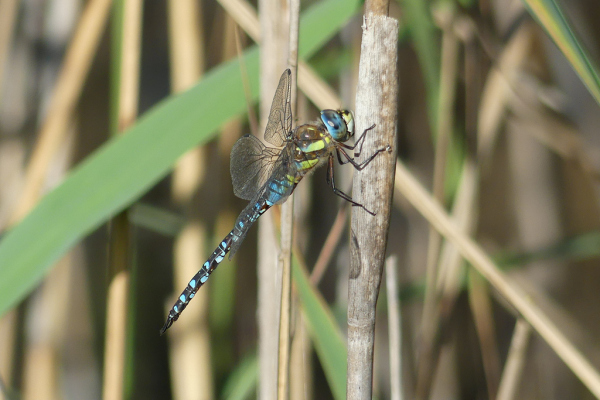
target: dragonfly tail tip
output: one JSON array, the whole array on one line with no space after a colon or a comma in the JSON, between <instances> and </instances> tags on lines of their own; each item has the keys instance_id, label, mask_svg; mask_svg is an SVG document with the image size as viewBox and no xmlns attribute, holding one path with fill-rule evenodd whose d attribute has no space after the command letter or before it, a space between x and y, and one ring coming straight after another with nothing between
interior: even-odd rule
<instances>
[{"instance_id":1,"label":"dragonfly tail tip","mask_svg":"<svg viewBox=\"0 0 600 400\"><path fill-rule=\"evenodd\" d=\"M160 330L160 336L164 335L164 334L170 327L173 323L173 319L172 321L170 318L168 318L164 325Z\"/></svg>"}]
</instances>

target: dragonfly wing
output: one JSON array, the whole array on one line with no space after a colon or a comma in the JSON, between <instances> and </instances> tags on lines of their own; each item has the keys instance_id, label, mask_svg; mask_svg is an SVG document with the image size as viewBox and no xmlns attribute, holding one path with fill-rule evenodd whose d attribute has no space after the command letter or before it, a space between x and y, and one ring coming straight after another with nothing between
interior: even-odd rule
<instances>
[{"instance_id":1,"label":"dragonfly wing","mask_svg":"<svg viewBox=\"0 0 600 400\"><path fill-rule=\"evenodd\" d=\"M233 239L230 252L230 259L236 253L251 227L260 216L274 204L280 204L286 201L294 190L295 186L294 182L297 170L293 158L293 146L286 146L277 156L276 160L269 163L269 173L266 177L263 184L259 186L246 208L241 212L235 224L234 233L237 237Z\"/></svg>"},{"instance_id":2,"label":"dragonfly wing","mask_svg":"<svg viewBox=\"0 0 600 400\"><path fill-rule=\"evenodd\" d=\"M232 150L230 158L230 170L232 179L234 194L238 197L247 200L252 200L268 179L276 163L280 150L267 147L257 138L251 135L245 135L236 142Z\"/></svg>"},{"instance_id":3,"label":"dragonfly wing","mask_svg":"<svg viewBox=\"0 0 600 400\"><path fill-rule=\"evenodd\" d=\"M278 147L282 146L292 127L291 98L291 71L286 69L281 77L273 99L264 137L266 141Z\"/></svg>"}]
</instances>

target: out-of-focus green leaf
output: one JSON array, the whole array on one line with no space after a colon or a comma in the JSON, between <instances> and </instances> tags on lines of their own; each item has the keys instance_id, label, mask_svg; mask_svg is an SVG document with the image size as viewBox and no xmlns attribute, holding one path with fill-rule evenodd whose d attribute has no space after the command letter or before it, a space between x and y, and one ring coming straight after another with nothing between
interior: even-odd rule
<instances>
[{"instance_id":1,"label":"out-of-focus green leaf","mask_svg":"<svg viewBox=\"0 0 600 400\"><path fill-rule=\"evenodd\" d=\"M129 205L168 173L178 158L188 150L211 139L222 124L245 111L246 107L239 62L235 60L221 65L206 74L202 81L186 92L168 98L143 115L136 125L123 134L111 139L74 169L61 185L45 196L26 218L8 232L0 243L0 316L12 307L39 283L52 264L77 242L112 216ZM325 0L310 8L301 19L300 46L300 57L304 58L313 53L356 12L358 0ZM258 97L258 48L245 52L244 58L253 100ZM320 26L325 15L327 24Z\"/></svg>"},{"instance_id":2,"label":"out-of-focus green leaf","mask_svg":"<svg viewBox=\"0 0 600 400\"><path fill-rule=\"evenodd\" d=\"M244 400L254 397L256 393L256 386L258 381L259 371L258 360L256 354L245 358L232 373L225 384L221 398L228 400Z\"/></svg>"},{"instance_id":3,"label":"out-of-focus green leaf","mask_svg":"<svg viewBox=\"0 0 600 400\"><path fill-rule=\"evenodd\" d=\"M412 36L415 48L423 74L427 95L428 109L432 130L435 130L435 121L437 113L438 94L439 88L440 58L440 47L438 30L433 22L430 7L430 2L423 0L398 0L402 7L405 13L403 21Z\"/></svg>"},{"instance_id":4,"label":"out-of-focus green leaf","mask_svg":"<svg viewBox=\"0 0 600 400\"><path fill-rule=\"evenodd\" d=\"M501 254L496 257L497 263L502 267L507 269L511 267L520 266L530 263L547 260L559 260L567 262L576 262L600 257L600 231L592 231L568 238L562 240L547 247L530 252L524 253L507 253Z\"/></svg>"},{"instance_id":5,"label":"out-of-focus green leaf","mask_svg":"<svg viewBox=\"0 0 600 400\"><path fill-rule=\"evenodd\" d=\"M299 264L295 258L293 264L293 278L299 293L305 318L318 356L335 399L342 400L346 398L347 353L345 342L332 314L324 300L309 282L307 272Z\"/></svg>"},{"instance_id":6,"label":"out-of-focus green leaf","mask_svg":"<svg viewBox=\"0 0 600 400\"><path fill-rule=\"evenodd\" d=\"M539 23L545 30L565 56L596 101L600 104L600 83L599 74L597 66L593 64L584 48L580 43L565 16L555 0L523 0L530 12Z\"/></svg>"}]
</instances>

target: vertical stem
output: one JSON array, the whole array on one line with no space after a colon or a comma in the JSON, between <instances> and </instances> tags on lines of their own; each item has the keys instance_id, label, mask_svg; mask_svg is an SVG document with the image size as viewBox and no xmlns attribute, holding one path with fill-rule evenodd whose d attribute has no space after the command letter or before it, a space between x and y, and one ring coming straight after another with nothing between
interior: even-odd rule
<instances>
[{"instance_id":1,"label":"vertical stem","mask_svg":"<svg viewBox=\"0 0 600 400\"><path fill-rule=\"evenodd\" d=\"M109 269L110 281L108 293L106 336L103 393L103 399L121 399L124 395L126 357L127 316L130 281L131 246L130 231L127 216L127 209L112 219L110 228L109 261ZM117 131L113 133L118 134L134 123L137 116L138 108L141 35L142 7L142 0L124 0L115 6L121 8L122 18L117 20L117 29L120 34L116 36L120 43L115 43L120 51L118 58L120 62L116 76L118 93L116 93L118 106L116 123Z\"/></svg>"},{"instance_id":2,"label":"vertical stem","mask_svg":"<svg viewBox=\"0 0 600 400\"><path fill-rule=\"evenodd\" d=\"M390 391L392 400L403 400L402 370L402 351L401 311L399 297L397 274L397 256L390 256L386 262L386 285L388 305L388 312L390 363Z\"/></svg>"},{"instance_id":3,"label":"vertical stem","mask_svg":"<svg viewBox=\"0 0 600 400\"><path fill-rule=\"evenodd\" d=\"M281 307L280 312L279 335L278 374L278 399L289 399L289 382L291 342L292 309L291 286L291 263L293 232L293 221L294 199L293 193L282 206L281 219L281 252L279 258L279 268L282 272ZM299 0L288 0L289 14L289 46L288 64L291 68L292 74L292 114L296 116L297 79L299 16L300 7Z\"/></svg>"},{"instance_id":4,"label":"vertical stem","mask_svg":"<svg viewBox=\"0 0 600 400\"><path fill-rule=\"evenodd\" d=\"M213 395L213 380L210 348L211 338L208 324L209 290L200 290L194 297L194 310L169 330L170 363L173 397L177 399L192 398L212 399ZM172 180L172 198L185 217L185 224L179 231L174 241L173 257L174 281L176 290L186 286L189 280L206 260L206 227L199 214L198 190L205 183L206 167L206 147L198 147L191 150L180 159L173 173ZM171 81L171 91L177 93L189 88L201 77L204 67L204 44L200 19L202 15L201 3L196 0L168 0L168 17Z\"/></svg>"},{"instance_id":5,"label":"vertical stem","mask_svg":"<svg viewBox=\"0 0 600 400\"><path fill-rule=\"evenodd\" d=\"M374 15L386 16L389 15L389 0L365 0L365 15L373 14Z\"/></svg>"},{"instance_id":6,"label":"vertical stem","mask_svg":"<svg viewBox=\"0 0 600 400\"><path fill-rule=\"evenodd\" d=\"M383 268L389 224L394 175L397 111L398 75L397 70L398 23L395 19L367 12L364 19L356 105L357 135L374 123L376 127L367 134L360 162L379 149L391 146L392 151L380 154L361 172L354 174L353 199L378 214L374 217L358 207L353 207L351 231L351 259L348 298L348 362L347 399L370 399L372 395L373 357L375 318L375 311Z\"/></svg>"},{"instance_id":7,"label":"vertical stem","mask_svg":"<svg viewBox=\"0 0 600 400\"><path fill-rule=\"evenodd\" d=\"M468 272L469 302L481 351L481 355L489 400L495 400L499 385L501 360L497 350L498 346L495 332L496 328L493 318L493 307L487 282L475 271L469 268Z\"/></svg>"},{"instance_id":8,"label":"vertical stem","mask_svg":"<svg viewBox=\"0 0 600 400\"><path fill-rule=\"evenodd\" d=\"M281 270L282 278L279 327L278 366L277 395L277 399L289 399L289 372L290 364L292 309L291 288L291 252L293 225L293 195L282 205L281 220L281 249L278 260L278 269Z\"/></svg>"},{"instance_id":9,"label":"vertical stem","mask_svg":"<svg viewBox=\"0 0 600 400\"><path fill-rule=\"evenodd\" d=\"M439 99L437 103L437 116L433 186L433 195L442 205L444 198L444 187L446 172L448 149L454 124L454 107L456 99L456 81L458 72L459 50L459 44L458 39L452 31L452 15L446 15L441 24L443 28L442 45L442 59L440 77ZM439 277L440 249L442 245L442 238L434 228L430 226L426 271L426 284L425 297L421 327L420 352L418 362L417 399L424 399L428 398L439 354L438 338L439 320L440 316L438 308L440 296L436 286Z\"/></svg>"},{"instance_id":10,"label":"vertical stem","mask_svg":"<svg viewBox=\"0 0 600 400\"><path fill-rule=\"evenodd\" d=\"M258 399L269 400L277 398L279 325L281 305L279 301L281 294L281 270L276 268L278 263L277 257L274 225L272 212L268 212L260 218L258 230L258 258L257 262L258 276L258 319L259 341L259 360L260 378ZM259 14L261 29L261 60L260 99L261 133L264 130L278 79L285 68L287 63L289 26L287 3L277 0L259 0Z\"/></svg>"},{"instance_id":11,"label":"vertical stem","mask_svg":"<svg viewBox=\"0 0 600 400\"><path fill-rule=\"evenodd\" d=\"M15 23L17 19L17 14L19 2L18 0L0 0L0 93L4 92L2 90L4 81L4 72L6 65L6 61L11 47Z\"/></svg>"},{"instance_id":12,"label":"vertical stem","mask_svg":"<svg viewBox=\"0 0 600 400\"><path fill-rule=\"evenodd\" d=\"M499 386L496 400L511 400L516 398L517 389L521 379L526 359L526 354L531 333L531 326L523 319L519 318L516 323L506 362Z\"/></svg>"}]
</instances>

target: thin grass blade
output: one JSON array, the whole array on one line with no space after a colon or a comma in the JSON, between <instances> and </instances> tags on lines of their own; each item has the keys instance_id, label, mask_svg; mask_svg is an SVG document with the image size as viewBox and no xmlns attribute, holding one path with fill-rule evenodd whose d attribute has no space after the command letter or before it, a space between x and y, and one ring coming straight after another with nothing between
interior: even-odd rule
<instances>
[{"instance_id":1,"label":"thin grass blade","mask_svg":"<svg viewBox=\"0 0 600 400\"><path fill-rule=\"evenodd\" d=\"M524 0L525 4L532 15L545 30L567 59L579 77L595 99L600 105L600 80L597 66L593 63L587 52L578 39L564 14L558 5L555 0Z\"/></svg>"}]
</instances>

